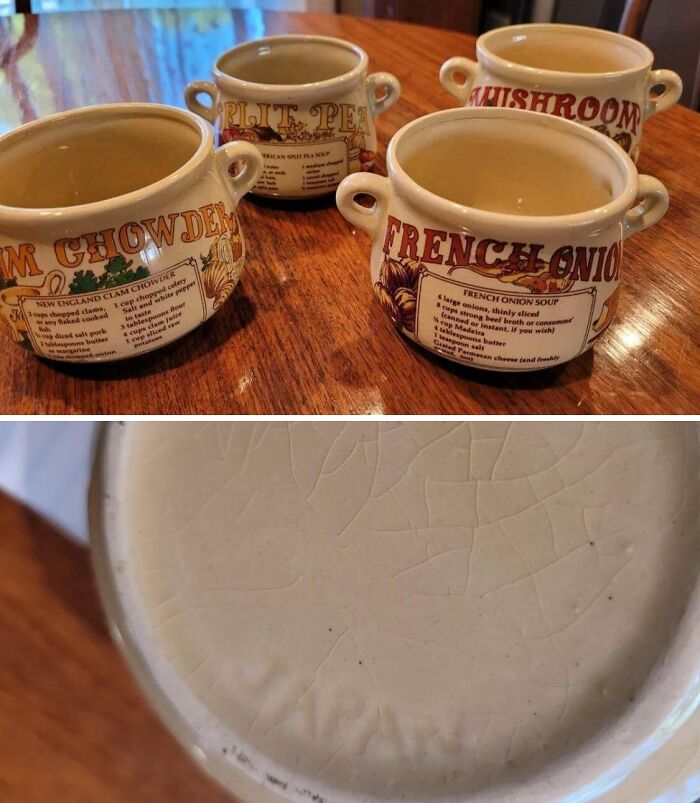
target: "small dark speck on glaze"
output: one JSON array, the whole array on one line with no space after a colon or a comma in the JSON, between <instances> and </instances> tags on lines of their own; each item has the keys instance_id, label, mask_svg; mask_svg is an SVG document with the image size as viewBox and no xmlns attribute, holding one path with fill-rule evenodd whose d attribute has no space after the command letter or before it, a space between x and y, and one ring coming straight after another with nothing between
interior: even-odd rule
<instances>
[{"instance_id":1,"label":"small dark speck on glaze","mask_svg":"<svg viewBox=\"0 0 700 803\"><path fill-rule=\"evenodd\" d=\"M287 789L288 784L286 782L279 779L272 775L268 774L267 773L266 777L268 781L272 784L280 786L283 789Z\"/></svg>"},{"instance_id":2,"label":"small dark speck on glaze","mask_svg":"<svg viewBox=\"0 0 700 803\"><path fill-rule=\"evenodd\" d=\"M236 754L236 756L239 762L245 765L247 765L254 769L253 763L243 751L241 751Z\"/></svg>"},{"instance_id":3,"label":"small dark speck on glaze","mask_svg":"<svg viewBox=\"0 0 700 803\"><path fill-rule=\"evenodd\" d=\"M297 787L295 791L301 795L308 796L315 803L326 803L324 798L308 789L302 789Z\"/></svg>"}]
</instances>

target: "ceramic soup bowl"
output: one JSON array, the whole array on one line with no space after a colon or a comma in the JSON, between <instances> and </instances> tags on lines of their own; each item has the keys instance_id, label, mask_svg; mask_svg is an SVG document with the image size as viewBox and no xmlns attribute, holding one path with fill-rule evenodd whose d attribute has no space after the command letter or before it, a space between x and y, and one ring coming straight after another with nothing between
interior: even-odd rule
<instances>
[{"instance_id":1,"label":"ceramic soup bowl","mask_svg":"<svg viewBox=\"0 0 700 803\"><path fill-rule=\"evenodd\" d=\"M594 803L694 803L700 790L700 718L699 439L695 421L468 421L316 422L110 422L99 439L90 498L91 551L111 630L151 704L201 768L246 803Z\"/></svg>"},{"instance_id":2,"label":"ceramic soup bowl","mask_svg":"<svg viewBox=\"0 0 700 803\"><path fill-rule=\"evenodd\" d=\"M668 195L662 184L649 176L639 176L631 159L609 138L566 120L542 114L504 109L464 108L431 114L406 125L392 138L387 155L388 178L367 174L346 177L337 192L338 209L352 224L366 231L372 237L371 280L378 300L398 330L417 343L453 361L475 367L511 371L539 369L563 363L589 349L613 319L617 306L623 238L656 223L668 208ZM367 194L375 201L371 208L358 204L356 195Z\"/></svg>"},{"instance_id":3,"label":"ceramic soup bowl","mask_svg":"<svg viewBox=\"0 0 700 803\"><path fill-rule=\"evenodd\" d=\"M444 63L440 71L441 84L464 106L493 106L542 112L579 122L613 138L636 162L639 152L643 122L649 117L674 105L682 93L682 81L676 73L669 70L652 70L653 54L643 43L617 33L580 26L553 24L526 24L495 29L480 36L477 41L477 63L465 57L454 57Z\"/></svg>"},{"instance_id":4,"label":"ceramic soup bowl","mask_svg":"<svg viewBox=\"0 0 700 803\"><path fill-rule=\"evenodd\" d=\"M0 138L0 326L13 341L42 357L73 362L107 361L133 356L165 345L198 326L221 306L240 279L246 247L236 213L238 202L258 177L262 166L259 153L250 143L229 143L215 150L210 127L190 112L153 104L117 104L85 108L57 114L21 127Z\"/></svg>"},{"instance_id":5,"label":"ceramic soup bowl","mask_svg":"<svg viewBox=\"0 0 700 803\"><path fill-rule=\"evenodd\" d=\"M374 162L376 147L375 118L395 103L400 93L400 84L394 76L384 72L367 75L368 56L360 47L342 40L323 36L282 35L245 43L226 52L218 58L213 67L214 82L198 81L191 83L185 91L185 100L190 109L218 126L220 143L241 140L253 141L264 157L264 171L254 190L255 195L293 199L320 196L333 191L348 173L370 170ZM204 106L199 95L209 96L210 104Z\"/></svg>"}]
</instances>

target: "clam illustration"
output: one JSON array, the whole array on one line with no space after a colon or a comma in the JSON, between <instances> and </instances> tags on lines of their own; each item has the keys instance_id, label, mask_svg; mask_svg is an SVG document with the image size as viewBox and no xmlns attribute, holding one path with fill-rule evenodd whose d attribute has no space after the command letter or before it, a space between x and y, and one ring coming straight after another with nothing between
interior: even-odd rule
<instances>
[{"instance_id":1,"label":"clam illustration","mask_svg":"<svg viewBox=\"0 0 700 803\"><path fill-rule=\"evenodd\" d=\"M237 283L240 275L240 270L236 270L236 260L233 253L231 239L225 235L220 235L212 244L205 261L206 266L202 277L204 290L207 297L213 300L213 306L215 310L223 303L232 291Z\"/></svg>"},{"instance_id":2,"label":"clam illustration","mask_svg":"<svg viewBox=\"0 0 700 803\"><path fill-rule=\"evenodd\" d=\"M234 216L235 229L230 235L230 241L233 263L237 262L244 255L244 245L239 223L238 217L235 213Z\"/></svg>"}]
</instances>

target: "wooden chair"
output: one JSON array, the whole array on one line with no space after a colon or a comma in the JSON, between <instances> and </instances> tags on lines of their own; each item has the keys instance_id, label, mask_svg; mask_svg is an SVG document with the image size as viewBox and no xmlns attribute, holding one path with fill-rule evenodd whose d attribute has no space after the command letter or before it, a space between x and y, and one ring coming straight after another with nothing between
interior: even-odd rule
<instances>
[{"instance_id":1,"label":"wooden chair","mask_svg":"<svg viewBox=\"0 0 700 803\"><path fill-rule=\"evenodd\" d=\"M639 39L651 4L651 0L626 0L619 27L619 32L632 38Z\"/></svg>"},{"instance_id":2,"label":"wooden chair","mask_svg":"<svg viewBox=\"0 0 700 803\"><path fill-rule=\"evenodd\" d=\"M425 0L361 0L361 13L366 16L404 21L436 27L448 28L474 34L478 33L481 9L481 0L452 0L440 2L425 2ZM341 10L344 4L340 2Z\"/></svg>"},{"instance_id":3,"label":"wooden chair","mask_svg":"<svg viewBox=\"0 0 700 803\"><path fill-rule=\"evenodd\" d=\"M620 33L636 39L642 39L643 30L651 5L651 0L626 0L618 29ZM684 92L685 102L690 104L693 109L700 109L700 51L698 54L697 67L694 75L686 73L683 77L687 87L692 86L692 92L688 97L688 91Z\"/></svg>"}]
</instances>

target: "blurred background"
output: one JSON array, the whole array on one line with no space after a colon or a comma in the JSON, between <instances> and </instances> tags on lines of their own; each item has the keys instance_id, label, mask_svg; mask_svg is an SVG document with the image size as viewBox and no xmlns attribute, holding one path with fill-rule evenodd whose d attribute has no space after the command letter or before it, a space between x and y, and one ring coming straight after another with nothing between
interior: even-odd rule
<instances>
[{"instance_id":1,"label":"blurred background","mask_svg":"<svg viewBox=\"0 0 700 803\"><path fill-rule=\"evenodd\" d=\"M680 102L700 110L700 0L567 0L403 0L0 0L0 14L70 12L98 9L201 8L248 9L251 13L267 11L311 11L390 19L452 29L472 34L478 34L495 27L526 22L553 22L585 25L621 32L643 41L654 51L658 65L674 70L682 76L685 89Z\"/></svg>"},{"instance_id":2,"label":"blurred background","mask_svg":"<svg viewBox=\"0 0 700 803\"><path fill-rule=\"evenodd\" d=\"M96 422L51 422L43 421L11 422L0 422L0 492L5 492L37 512L71 539L83 543L87 542L86 494L90 475L92 440L98 426Z\"/></svg>"}]
</instances>

